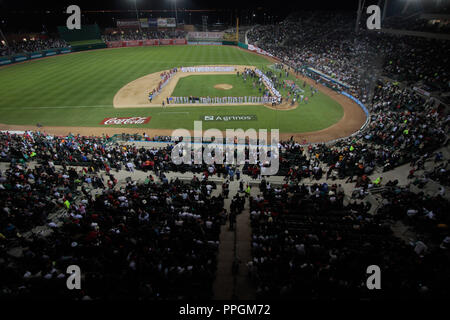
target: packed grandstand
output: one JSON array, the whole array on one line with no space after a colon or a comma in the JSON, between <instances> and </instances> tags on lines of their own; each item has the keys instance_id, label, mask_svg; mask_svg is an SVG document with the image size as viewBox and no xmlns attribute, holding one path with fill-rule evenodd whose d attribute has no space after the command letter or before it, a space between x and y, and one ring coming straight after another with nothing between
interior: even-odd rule
<instances>
[{"instance_id":1,"label":"packed grandstand","mask_svg":"<svg viewBox=\"0 0 450 320\"><path fill-rule=\"evenodd\" d=\"M279 24L252 26L246 34L249 44L259 47L279 59L280 67L308 76L328 86L339 87L337 82L329 83L308 68L320 71L349 86L348 90L365 104L370 114L367 126L350 137L317 145L292 139L279 142L280 168L276 176L261 176L261 164L229 165L173 164L170 153L178 140L173 137L151 137L141 133L116 137L52 136L43 130L0 133L0 297L95 299L121 298L132 299L216 299L214 288L221 271L217 266L221 235L249 220L251 252L245 261L235 261L233 271L245 275L256 298L268 299L329 298L436 298L450 295L450 230L448 133L450 122L445 96L450 90L450 41L364 30L354 32L354 17L346 14L304 12L292 14ZM185 33L133 32L102 35L105 41L185 38ZM61 39L9 43L10 53L28 52L64 46ZM378 296L365 287L366 269L374 260L384 270L383 291ZM86 286L80 291L68 291L65 286L67 264L83 265ZM245 293L234 292L236 298Z\"/></svg>"}]
</instances>

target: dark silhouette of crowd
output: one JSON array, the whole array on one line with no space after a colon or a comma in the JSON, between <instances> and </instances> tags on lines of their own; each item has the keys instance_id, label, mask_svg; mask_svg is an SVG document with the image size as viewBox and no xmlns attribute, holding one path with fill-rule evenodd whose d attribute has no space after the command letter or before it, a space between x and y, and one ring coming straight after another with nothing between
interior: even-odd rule
<instances>
[{"instance_id":1,"label":"dark silhouette of crowd","mask_svg":"<svg viewBox=\"0 0 450 320\"><path fill-rule=\"evenodd\" d=\"M408 243L394 236L390 227L390 215L396 215L406 219L408 208L419 208L416 223L425 228L421 220L434 211L434 221L429 220L428 225L432 234L440 223L448 223L448 210L449 202L439 197L428 199L421 194L402 193L392 190L383 195L388 203L375 215L369 214L370 205L363 202L358 203L354 201L344 204L345 195L341 186L336 184L288 185L267 188L267 183L262 181L260 187L261 194L250 199L251 203L252 244L253 260L248 262L250 277L257 287L258 299L312 299L375 299L440 298L448 295L450 279L446 271L449 264L449 247L448 230L441 226L442 233L434 233L434 246L427 247L423 241L430 242L429 238ZM366 286L366 268L371 265L378 265L383 272L383 294L368 290Z\"/></svg>"},{"instance_id":2,"label":"dark silhouette of crowd","mask_svg":"<svg viewBox=\"0 0 450 320\"><path fill-rule=\"evenodd\" d=\"M142 184L130 180L119 189L113 187L117 182L112 174L108 174L108 182L83 171L79 173L74 168L57 170L49 165L26 168L26 164L17 164L0 175L0 199L2 206L0 243L2 247L0 269L2 289L1 298L102 299L150 299L155 300L178 299L206 299L211 297L211 287L215 272L220 225L224 222L222 196L211 197L208 192L212 188L207 181L194 180L185 184L178 180L156 183L151 175ZM73 264L83 266L83 290L70 291L65 287L66 267ZM32 226L46 225L50 233L45 237L35 233L26 237L24 232ZM49 213L57 209L64 211L63 218L57 223L49 218ZM24 249L19 255L8 255L6 248L7 244Z\"/></svg>"},{"instance_id":3,"label":"dark silhouette of crowd","mask_svg":"<svg viewBox=\"0 0 450 320\"><path fill-rule=\"evenodd\" d=\"M258 26L252 29L248 36L249 42L258 46L277 57L296 69L306 66L312 67L350 85L357 95L361 98L369 94L379 75L385 75L400 81L405 81L411 84L421 82L432 87L433 91L448 90L449 77L448 62L450 50L449 42L445 40L431 39L419 37L393 35L367 30L362 26L357 34L354 30L354 16L350 14L320 13L303 12L293 14L282 22L274 26Z\"/></svg>"},{"instance_id":4,"label":"dark silhouette of crowd","mask_svg":"<svg viewBox=\"0 0 450 320\"><path fill-rule=\"evenodd\" d=\"M50 38L48 39L39 39L31 40L31 39L19 41L14 40L9 42L7 47L5 42L5 44L0 44L0 55L5 56L14 55L22 53L27 53L38 52L50 49L59 48L65 48L70 46L62 39L56 39Z\"/></svg>"},{"instance_id":5,"label":"dark silhouette of crowd","mask_svg":"<svg viewBox=\"0 0 450 320\"><path fill-rule=\"evenodd\" d=\"M123 41L132 40L141 40L164 39L182 39L186 37L186 32L179 30L169 31L157 30L159 31L140 29L136 30L120 30L113 33L106 33L101 36L104 41L118 41L125 40Z\"/></svg>"},{"instance_id":6,"label":"dark silhouette of crowd","mask_svg":"<svg viewBox=\"0 0 450 320\"><path fill-rule=\"evenodd\" d=\"M211 299L221 227L228 222L230 231L235 230L236 217L244 211L248 198L252 236L252 260L247 262L248 274L260 299L422 299L450 297L450 267L449 203L444 189L449 185L448 161L440 148L447 147L450 118L444 105L433 96L420 94L412 85L419 83L442 92L448 88L449 42L365 31L354 33L353 16L306 12L292 15L276 26L256 26L248 33L249 41L278 57L298 73L305 73L305 66L312 67L350 85L348 91L364 103L370 113L367 126L350 137L327 143L313 144L292 139L278 142L280 184L273 184L262 173L263 163L246 163L241 167L224 164L174 164L171 153L184 137L122 135L122 140L110 137L58 136L28 131L23 134L0 133L0 162L5 169L0 171L0 298L168 300L173 299ZM104 36L104 41L173 38L184 35L149 31L130 32ZM83 265L83 290L66 290L67 265ZM367 266L378 265L382 271L382 290L367 290ZM400 185L398 180L383 181L381 174L409 164L408 185ZM144 181L127 178L123 181L117 178L121 170L146 172ZM267 71L267 76L281 89L284 68L280 63L278 71ZM169 173L194 173L193 179L168 178ZM239 192L230 196L230 182L239 181ZM431 181L438 184L438 191L431 195L426 190ZM158 146L137 144L138 140L164 142ZM259 182L259 192L251 192L250 178ZM202 151L214 157L216 151L204 145ZM213 193L218 187L217 179L221 179L222 193ZM248 160L251 151L247 144L243 152ZM355 187L352 193L343 187L351 183ZM230 213L225 208L225 199L230 199ZM256 78L250 71L240 75Z\"/></svg>"}]
</instances>

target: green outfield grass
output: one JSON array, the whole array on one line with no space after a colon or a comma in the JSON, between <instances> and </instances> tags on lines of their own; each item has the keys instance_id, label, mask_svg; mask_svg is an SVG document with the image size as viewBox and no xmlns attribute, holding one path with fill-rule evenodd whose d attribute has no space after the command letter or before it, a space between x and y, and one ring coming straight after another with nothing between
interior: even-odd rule
<instances>
[{"instance_id":1,"label":"green outfield grass","mask_svg":"<svg viewBox=\"0 0 450 320\"><path fill-rule=\"evenodd\" d=\"M180 78L171 96L178 97L194 96L201 97L225 97L262 96L263 92L259 92L258 87L253 88L252 82L249 80L245 81L236 75L192 75L184 78ZM232 88L228 90L222 90L214 87L217 84L228 84L232 86Z\"/></svg>"},{"instance_id":2,"label":"green outfield grass","mask_svg":"<svg viewBox=\"0 0 450 320\"><path fill-rule=\"evenodd\" d=\"M113 98L117 91L129 82L148 74L175 67L201 65L253 65L259 68L267 68L272 63L260 56L229 46L158 46L96 50L57 56L0 68L0 123L34 125L39 122L45 126L100 126L99 122L108 117L147 116L153 117L148 124L122 127L153 128L193 128L193 121L198 120L205 115L257 115L257 121L233 122L204 122L204 128L279 128L281 132L303 132L323 129L337 122L343 115L343 110L339 104L327 96L320 93L311 98L309 105L302 105L292 111L275 111L262 106L250 106L178 107L117 109L113 108ZM309 87L305 94L309 96Z\"/></svg>"}]
</instances>

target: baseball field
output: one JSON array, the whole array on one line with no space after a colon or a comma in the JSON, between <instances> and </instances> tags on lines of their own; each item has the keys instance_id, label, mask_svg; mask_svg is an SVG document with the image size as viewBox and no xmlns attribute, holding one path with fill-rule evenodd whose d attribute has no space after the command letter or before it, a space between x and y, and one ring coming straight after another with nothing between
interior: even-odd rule
<instances>
[{"instance_id":1,"label":"baseball field","mask_svg":"<svg viewBox=\"0 0 450 320\"><path fill-rule=\"evenodd\" d=\"M250 121L208 121L203 123L203 129L216 128L223 130L230 128L278 129L286 135L295 135L322 141L350 134L358 129L365 119L360 109L349 99L308 79L300 78L290 74L289 78L304 89L309 102L281 110L262 105L167 106L159 107L142 105L138 108L115 108L113 102L115 96L120 89L139 78L177 67L208 65L253 66L263 70L271 70L274 60L231 46L194 46L186 45L125 48L95 50L56 56L8 66L0 68L0 129L34 129L38 123L49 130L53 129L58 134L64 129L74 132L98 134L121 131L148 132L166 134L177 128L193 129L193 122L208 116L234 116L243 115L252 116ZM173 95L200 95L225 96L260 95L258 90L235 75L192 75L179 80L173 91ZM113 117L151 117L150 122L143 124L106 126L101 123L103 119ZM313 85L320 90L312 98L309 85ZM285 97L288 91L284 89L280 91ZM142 91L142 95L147 95L148 88ZM301 86L306 81L306 87Z\"/></svg>"}]
</instances>

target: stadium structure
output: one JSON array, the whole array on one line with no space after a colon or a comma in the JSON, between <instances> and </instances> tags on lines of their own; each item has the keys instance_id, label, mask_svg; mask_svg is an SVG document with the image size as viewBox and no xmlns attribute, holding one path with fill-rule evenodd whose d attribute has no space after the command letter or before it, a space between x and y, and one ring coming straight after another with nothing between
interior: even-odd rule
<instances>
[{"instance_id":1,"label":"stadium structure","mask_svg":"<svg viewBox=\"0 0 450 320\"><path fill-rule=\"evenodd\" d=\"M359 1L359 5L342 12L298 9L282 14L267 8L236 10L174 8L160 11L137 2L131 10L83 10L80 29L71 29L65 24L69 15L58 8L49 9L46 25L16 20L32 13L8 7L0 15L0 300L44 299L83 300L279 300L335 300L448 299L450 258L449 155L450 16L447 1ZM366 26L369 5L378 5L381 29L369 30Z\"/></svg>"}]
</instances>

